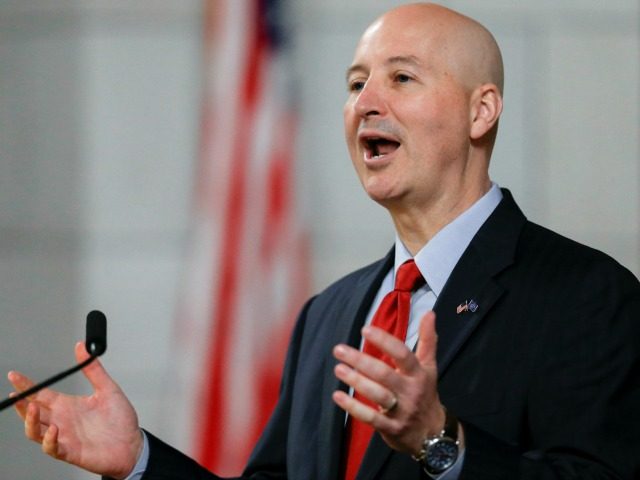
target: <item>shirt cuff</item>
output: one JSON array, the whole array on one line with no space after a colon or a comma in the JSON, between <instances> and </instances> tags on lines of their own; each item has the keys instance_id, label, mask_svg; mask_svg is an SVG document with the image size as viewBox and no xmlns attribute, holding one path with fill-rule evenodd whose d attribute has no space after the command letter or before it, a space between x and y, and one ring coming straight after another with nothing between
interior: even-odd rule
<instances>
[{"instance_id":1,"label":"shirt cuff","mask_svg":"<svg viewBox=\"0 0 640 480\"><path fill-rule=\"evenodd\" d=\"M141 480L142 476L146 470L149 458L149 442L145 432L141 431L143 438L143 448L135 466L132 471L124 480Z\"/></svg>"}]
</instances>

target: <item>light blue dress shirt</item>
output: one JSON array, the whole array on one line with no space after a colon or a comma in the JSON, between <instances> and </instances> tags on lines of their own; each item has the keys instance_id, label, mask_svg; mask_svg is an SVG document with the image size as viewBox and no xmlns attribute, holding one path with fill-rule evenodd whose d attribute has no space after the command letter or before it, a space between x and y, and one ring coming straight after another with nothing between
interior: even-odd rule
<instances>
[{"instance_id":1,"label":"light blue dress shirt","mask_svg":"<svg viewBox=\"0 0 640 480\"><path fill-rule=\"evenodd\" d=\"M477 232L502 200L502 194L497 184L493 183L489 191L468 209L438 232L414 257L414 261L426 281L425 285L412 294L409 324L405 343L413 350L417 344L420 320L424 314L433 308L453 269ZM367 315L366 324L370 324L374 314L385 295L394 289L395 274L402 263L412 258L410 253L396 235L394 268L386 275ZM143 431L144 441L144 448L133 471L125 480L140 480L147 466L149 455L149 447L147 438ZM457 480L464 460L464 451L462 451L455 465L442 475L433 477L439 480Z\"/></svg>"}]
</instances>

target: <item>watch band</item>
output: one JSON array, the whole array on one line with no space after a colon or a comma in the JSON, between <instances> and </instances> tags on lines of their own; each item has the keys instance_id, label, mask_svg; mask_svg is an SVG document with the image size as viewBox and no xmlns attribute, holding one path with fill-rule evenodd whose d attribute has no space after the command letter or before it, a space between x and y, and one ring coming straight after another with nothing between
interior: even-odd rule
<instances>
[{"instance_id":1,"label":"watch band","mask_svg":"<svg viewBox=\"0 0 640 480\"><path fill-rule=\"evenodd\" d=\"M440 436L448 437L455 441L458 441L458 421L457 417L450 412L445 408L445 424Z\"/></svg>"}]
</instances>

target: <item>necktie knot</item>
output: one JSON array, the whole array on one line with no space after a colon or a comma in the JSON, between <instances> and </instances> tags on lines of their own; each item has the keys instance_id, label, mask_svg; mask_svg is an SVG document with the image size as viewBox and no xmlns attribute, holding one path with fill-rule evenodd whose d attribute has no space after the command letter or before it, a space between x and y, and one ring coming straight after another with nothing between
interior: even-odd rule
<instances>
[{"instance_id":1,"label":"necktie knot","mask_svg":"<svg viewBox=\"0 0 640 480\"><path fill-rule=\"evenodd\" d=\"M396 274L395 285L395 290L401 291L410 292L422 286L425 282L425 281L417 266L413 260L406 260L399 268Z\"/></svg>"}]
</instances>

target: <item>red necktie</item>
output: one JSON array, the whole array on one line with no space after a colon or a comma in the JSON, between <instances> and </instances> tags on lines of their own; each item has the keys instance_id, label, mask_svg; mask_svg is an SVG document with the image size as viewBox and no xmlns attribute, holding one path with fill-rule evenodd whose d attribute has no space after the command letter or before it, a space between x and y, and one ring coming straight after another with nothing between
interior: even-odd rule
<instances>
[{"instance_id":1,"label":"red necktie","mask_svg":"<svg viewBox=\"0 0 640 480\"><path fill-rule=\"evenodd\" d=\"M396 274L394 290L390 292L384 297L373 318L371 325L385 330L401 340L405 341L409 318L411 292L423 285L425 281L413 260L408 260L400 266ZM346 450L346 466L344 480L351 480L355 478L374 430L368 425L350 417L347 423L345 440ZM380 359L395 369L394 361L370 343L365 341L363 348L363 352ZM355 392L353 397L370 406L375 407L372 402Z\"/></svg>"}]
</instances>

